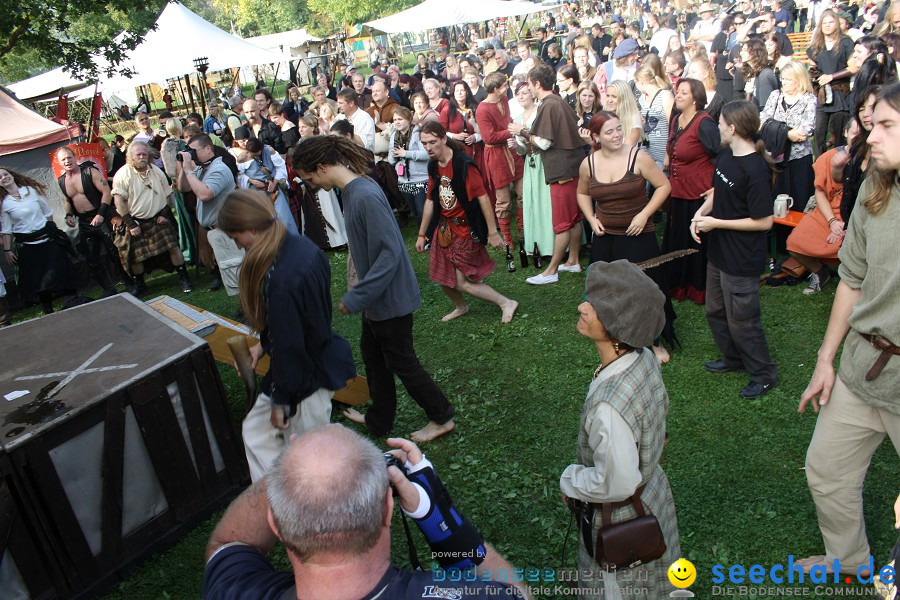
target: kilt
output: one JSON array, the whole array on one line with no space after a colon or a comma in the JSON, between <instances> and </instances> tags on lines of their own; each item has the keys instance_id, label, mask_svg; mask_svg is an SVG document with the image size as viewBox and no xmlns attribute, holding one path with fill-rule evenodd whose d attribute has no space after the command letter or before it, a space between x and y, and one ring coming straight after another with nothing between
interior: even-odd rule
<instances>
[{"instance_id":1,"label":"kilt","mask_svg":"<svg viewBox=\"0 0 900 600\"><path fill-rule=\"evenodd\" d=\"M474 239L469 235L461 236L453 233L451 244L445 248L441 247L436 238L432 241L430 253L429 278L440 285L451 288L456 288L456 270L460 271L469 280L473 282L480 282L493 272L497 264L489 255L484 245Z\"/></svg>"},{"instance_id":2,"label":"kilt","mask_svg":"<svg viewBox=\"0 0 900 600\"><path fill-rule=\"evenodd\" d=\"M142 235L136 238L132 236L126 227L123 232L117 231L114 242L119 251L120 259L124 268L131 274L130 266L137 263L143 263L149 259L161 255L169 262L167 270L172 270L173 266L168 260L167 254L170 249L179 247L179 241L175 227L171 220L163 224L156 224L156 218L148 220L142 220L140 224ZM156 266L166 267L165 262L160 261Z\"/></svg>"},{"instance_id":3,"label":"kilt","mask_svg":"<svg viewBox=\"0 0 900 600\"><path fill-rule=\"evenodd\" d=\"M18 272L17 282L20 296L23 301L30 302L40 293L74 293L77 287L77 273L70 256L71 249L64 246L67 240L61 238L50 239L41 243L17 244Z\"/></svg>"}]
</instances>

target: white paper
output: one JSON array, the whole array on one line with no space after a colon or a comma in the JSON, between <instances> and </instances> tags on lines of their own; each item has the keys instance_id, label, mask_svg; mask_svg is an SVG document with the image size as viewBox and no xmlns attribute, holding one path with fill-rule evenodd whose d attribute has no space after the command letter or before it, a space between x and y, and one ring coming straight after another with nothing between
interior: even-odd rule
<instances>
[{"instance_id":1,"label":"white paper","mask_svg":"<svg viewBox=\"0 0 900 600\"><path fill-rule=\"evenodd\" d=\"M5 400L12 401L29 394L31 392L27 390L20 390L14 391L9 393L4 396Z\"/></svg>"}]
</instances>

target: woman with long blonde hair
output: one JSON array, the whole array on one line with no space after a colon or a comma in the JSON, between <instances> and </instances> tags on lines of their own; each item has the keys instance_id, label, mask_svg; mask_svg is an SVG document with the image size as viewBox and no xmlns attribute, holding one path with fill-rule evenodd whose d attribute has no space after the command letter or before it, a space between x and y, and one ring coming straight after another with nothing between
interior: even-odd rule
<instances>
[{"instance_id":1,"label":"woman with long blonde hair","mask_svg":"<svg viewBox=\"0 0 900 600\"><path fill-rule=\"evenodd\" d=\"M643 139L643 129L640 111L633 93L627 83L618 79L607 86L604 110L615 113L618 117L625 135L624 143L629 146L639 145Z\"/></svg>"},{"instance_id":2,"label":"woman with long blonde hair","mask_svg":"<svg viewBox=\"0 0 900 600\"><path fill-rule=\"evenodd\" d=\"M647 149L660 168L665 170L667 166L666 144L668 140L669 124L674 104L674 96L670 90L670 84L665 76L660 76L655 69L647 65L643 65L636 70L634 82L637 88L642 94L639 101Z\"/></svg>"},{"instance_id":3,"label":"woman with long blonde hair","mask_svg":"<svg viewBox=\"0 0 900 600\"><path fill-rule=\"evenodd\" d=\"M227 196L219 212L217 226L246 251L239 278L241 303L249 325L260 333L260 343L250 348L253 369L264 354L270 354L271 366L261 385L261 394L241 425L252 481L260 480L292 435L330 422L332 395L356 374L350 344L331 329L332 311L330 269L327 258L307 237L288 235L284 225L276 216L273 205L261 191L237 190Z\"/></svg>"}]
</instances>

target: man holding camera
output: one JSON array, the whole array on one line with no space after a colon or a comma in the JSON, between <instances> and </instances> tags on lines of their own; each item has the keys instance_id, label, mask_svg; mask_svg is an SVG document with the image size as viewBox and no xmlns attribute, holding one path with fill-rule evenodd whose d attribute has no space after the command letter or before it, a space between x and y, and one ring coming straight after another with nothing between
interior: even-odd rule
<instances>
[{"instance_id":1,"label":"man holding camera","mask_svg":"<svg viewBox=\"0 0 900 600\"><path fill-rule=\"evenodd\" d=\"M524 589L498 582L501 578L511 580L512 566L481 538L475 527L458 513L431 464L411 441L397 438L387 439L394 450L386 468L386 458L371 441L340 425L330 423L295 438L266 475L233 502L214 531L208 544L204 599L281 599L285 598L372 599L455 598L528 597ZM432 548L432 556L447 570L478 568L478 576L452 579L445 573L401 570L390 565L391 525L395 495L405 513L416 522ZM284 545L294 572L276 572L266 556L278 538Z\"/></svg>"},{"instance_id":2,"label":"man holding camera","mask_svg":"<svg viewBox=\"0 0 900 600\"><path fill-rule=\"evenodd\" d=\"M238 295L238 277L244 254L230 237L216 229L218 214L226 196L235 189L235 181L232 172L220 157L216 156L210 136L201 132L188 140L189 151L178 153L177 180L178 189L183 192L193 192L197 198L197 221L208 232L207 239L213 250L221 279L229 296Z\"/></svg>"}]
</instances>

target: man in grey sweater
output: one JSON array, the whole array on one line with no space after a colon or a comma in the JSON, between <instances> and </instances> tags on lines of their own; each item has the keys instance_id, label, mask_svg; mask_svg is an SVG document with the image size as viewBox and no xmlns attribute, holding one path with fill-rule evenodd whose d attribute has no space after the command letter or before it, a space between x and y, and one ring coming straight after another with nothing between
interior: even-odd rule
<instances>
[{"instance_id":1,"label":"man in grey sweater","mask_svg":"<svg viewBox=\"0 0 900 600\"><path fill-rule=\"evenodd\" d=\"M302 140L296 148L292 159L295 172L307 182L326 190L341 189L350 253L358 275L358 283L343 296L338 307L343 314L364 313L360 345L373 404L364 416L352 408L343 412L352 421L365 424L372 434L383 436L391 431L396 411L396 390L394 375L398 376L411 397L425 410L430 423L409 436L416 442L429 441L452 430L454 411L443 392L425 371L416 355L412 337L413 313L421 304L417 281L397 223L386 197L378 184L362 174L369 171L369 154L350 140L337 136L316 136Z\"/></svg>"}]
</instances>

